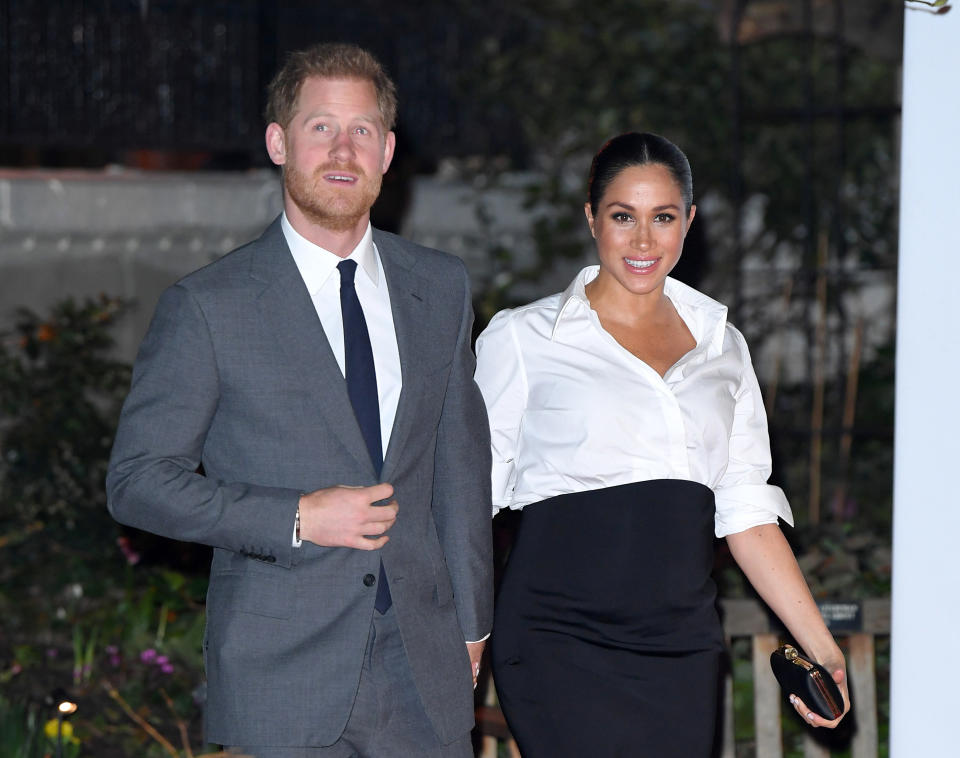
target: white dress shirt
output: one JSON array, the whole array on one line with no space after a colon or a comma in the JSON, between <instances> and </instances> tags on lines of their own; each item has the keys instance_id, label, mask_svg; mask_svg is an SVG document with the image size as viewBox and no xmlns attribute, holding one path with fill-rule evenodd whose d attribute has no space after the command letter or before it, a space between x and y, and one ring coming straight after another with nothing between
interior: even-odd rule
<instances>
[{"instance_id":1,"label":"white dress shirt","mask_svg":"<svg viewBox=\"0 0 960 758\"><path fill-rule=\"evenodd\" d=\"M662 376L624 348L603 328L583 289L597 275L599 266L583 268L566 291L496 315L478 339L476 379L486 402L491 427L493 454L493 510L514 509L558 495L656 479L678 479L699 482L714 490L716 501L715 532L718 538L781 518L793 525L792 512L781 489L766 483L772 468L765 410L744 337L726 321L727 307L669 277L664 290L698 344Z\"/></svg>"},{"instance_id":2,"label":"white dress shirt","mask_svg":"<svg viewBox=\"0 0 960 758\"><path fill-rule=\"evenodd\" d=\"M387 284L378 252L372 240L372 227L368 224L365 234L348 257L358 263L355 287L365 317L373 354L380 411L382 450L386 456L402 386L399 352ZM297 266L310 294L322 326L341 371L345 376L345 355L338 264L344 259L304 238L290 225L284 213L281 222L282 230Z\"/></svg>"}]
</instances>

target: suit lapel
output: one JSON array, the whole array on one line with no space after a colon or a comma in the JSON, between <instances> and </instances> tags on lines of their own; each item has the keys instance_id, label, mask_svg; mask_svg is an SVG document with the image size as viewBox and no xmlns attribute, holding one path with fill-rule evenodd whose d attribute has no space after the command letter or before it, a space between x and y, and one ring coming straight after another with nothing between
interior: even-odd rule
<instances>
[{"instance_id":1,"label":"suit lapel","mask_svg":"<svg viewBox=\"0 0 960 758\"><path fill-rule=\"evenodd\" d=\"M416 263L415 257L394 238L379 234L375 229L374 236L389 288L392 312L401 366L402 387L394 423L384 461L383 479L388 482L409 433L415 422L416 402L423 379L423 359L430 353L429 330L422 328L427 312L426 306L428 295L426 282L413 271Z\"/></svg>"},{"instance_id":2,"label":"suit lapel","mask_svg":"<svg viewBox=\"0 0 960 758\"><path fill-rule=\"evenodd\" d=\"M256 300L262 320L284 351L291 366L309 385L318 412L324 419L332 434L371 475L375 476L372 462L352 410L344 379L315 310L312 300L287 245L278 219L264 233L258 242L251 261L251 276L264 285Z\"/></svg>"}]
</instances>

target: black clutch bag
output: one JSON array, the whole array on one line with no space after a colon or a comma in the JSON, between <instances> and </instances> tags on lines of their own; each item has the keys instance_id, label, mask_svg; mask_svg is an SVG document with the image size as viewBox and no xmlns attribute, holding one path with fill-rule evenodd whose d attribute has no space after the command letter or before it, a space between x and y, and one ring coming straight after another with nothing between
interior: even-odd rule
<instances>
[{"instance_id":1,"label":"black clutch bag","mask_svg":"<svg viewBox=\"0 0 960 758\"><path fill-rule=\"evenodd\" d=\"M804 657L791 645L783 645L771 654L771 667L780 686L785 692L799 696L808 707L825 719L834 720L843 714L843 701L841 693L829 672L822 666Z\"/></svg>"}]
</instances>

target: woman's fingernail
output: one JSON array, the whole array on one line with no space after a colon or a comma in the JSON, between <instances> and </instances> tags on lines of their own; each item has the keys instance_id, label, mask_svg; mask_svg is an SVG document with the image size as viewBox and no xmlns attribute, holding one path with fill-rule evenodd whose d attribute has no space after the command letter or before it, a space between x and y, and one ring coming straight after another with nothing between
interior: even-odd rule
<instances>
[{"instance_id":1,"label":"woman's fingernail","mask_svg":"<svg viewBox=\"0 0 960 758\"><path fill-rule=\"evenodd\" d=\"M789 697L789 701L791 704L795 704L796 700L796 698L794 695L790 695Z\"/></svg>"},{"instance_id":2,"label":"woman's fingernail","mask_svg":"<svg viewBox=\"0 0 960 758\"><path fill-rule=\"evenodd\" d=\"M814 716L812 712L808 712L806 716L806 717L809 721L813 721L813 718Z\"/></svg>"}]
</instances>

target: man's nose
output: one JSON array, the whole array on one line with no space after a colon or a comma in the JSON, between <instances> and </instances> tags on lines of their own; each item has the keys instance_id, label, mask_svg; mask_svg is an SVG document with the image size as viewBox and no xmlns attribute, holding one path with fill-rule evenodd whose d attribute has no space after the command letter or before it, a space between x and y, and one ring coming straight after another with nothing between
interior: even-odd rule
<instances>
[{"instance_id":1,"label":"man's nose","mask_svg":"<svg viewBox=\"0 0 960 758\"><path fill-rule=\"evenodd\" d=\"M352 158L354 154L354 146L347 131L341 130L335 136L330 147L330 154L332 158L339 160L344 160Z\"/></svg>"}]
</instances>

